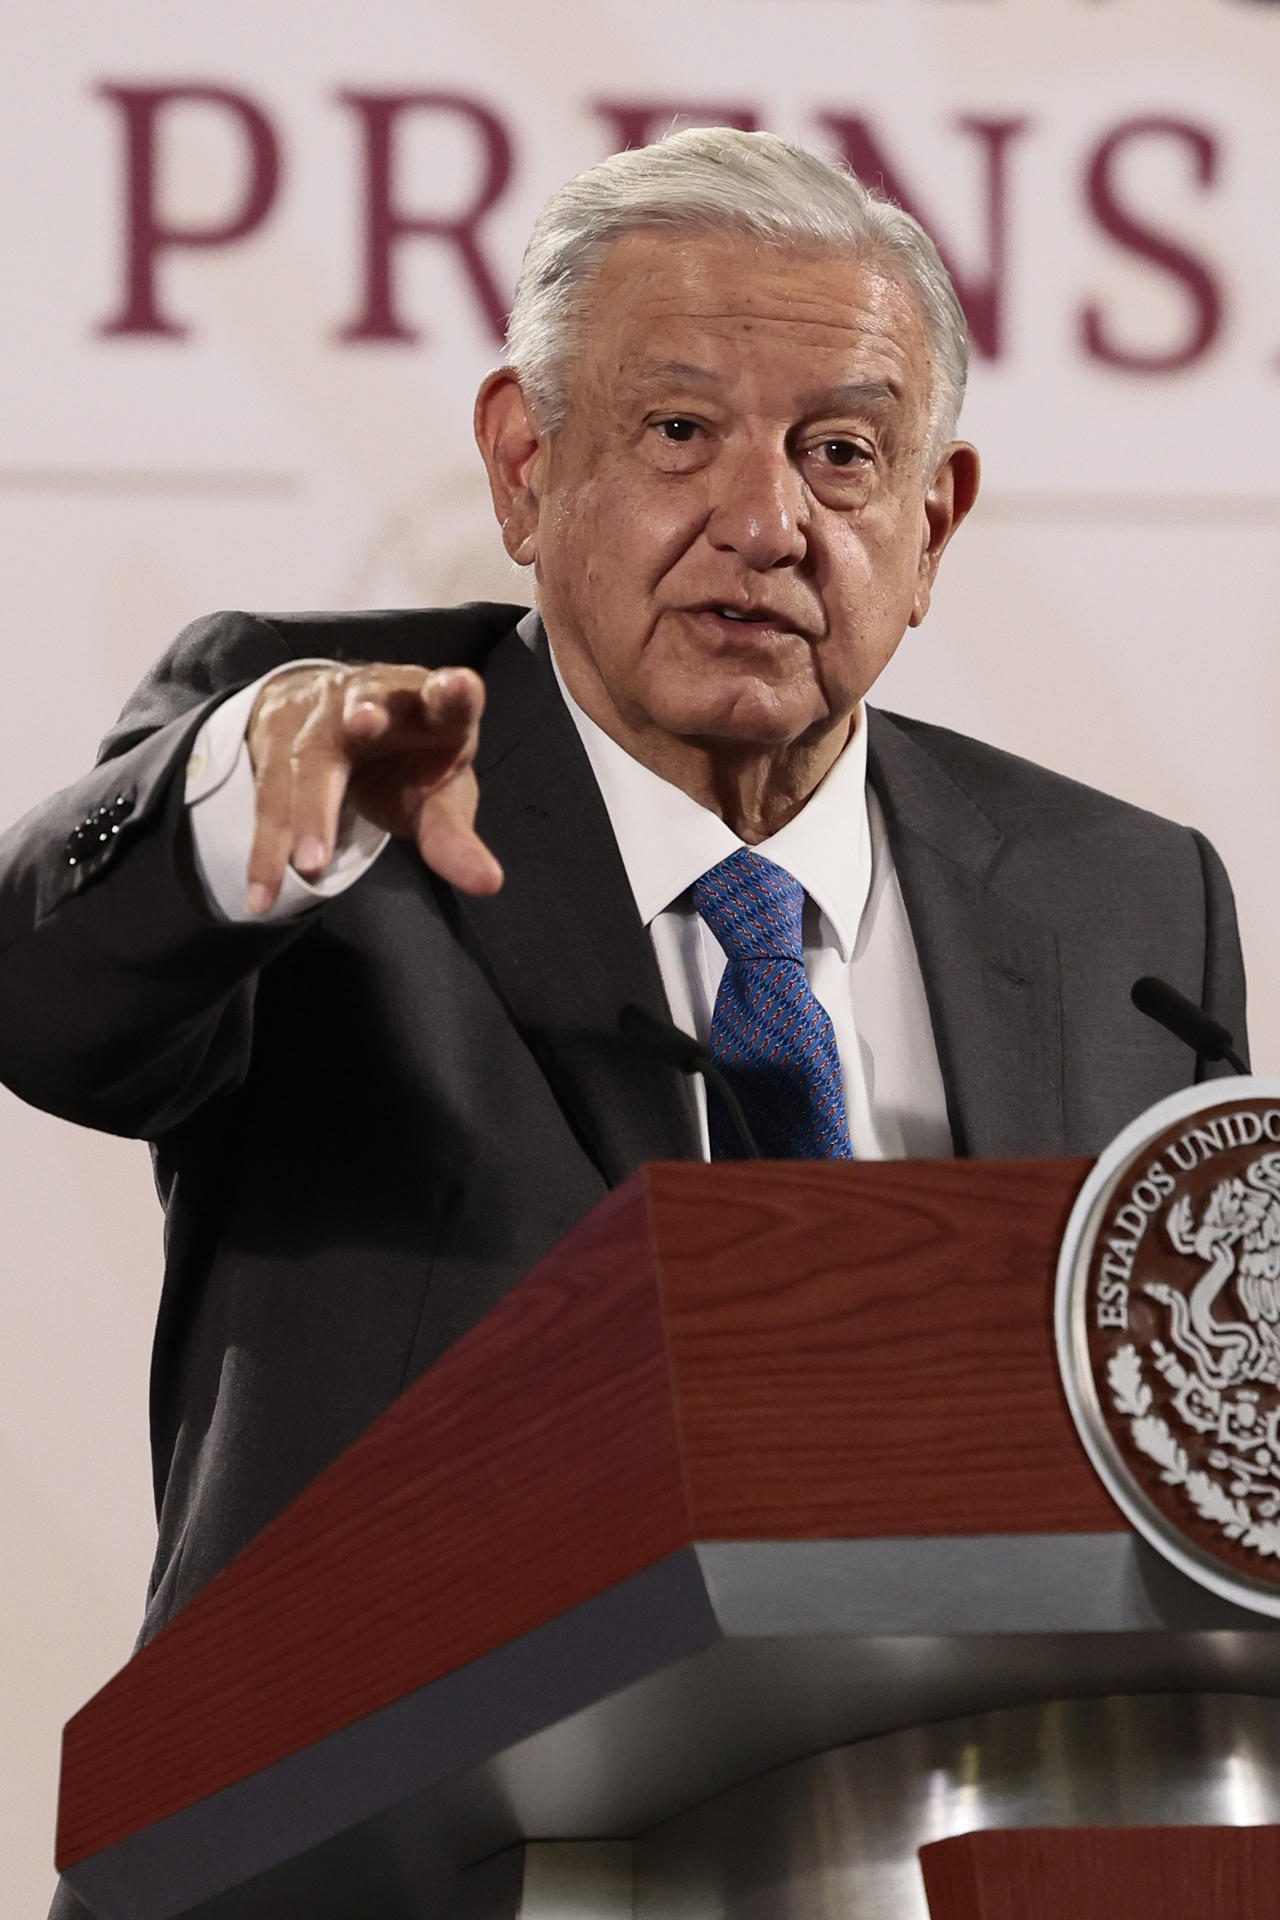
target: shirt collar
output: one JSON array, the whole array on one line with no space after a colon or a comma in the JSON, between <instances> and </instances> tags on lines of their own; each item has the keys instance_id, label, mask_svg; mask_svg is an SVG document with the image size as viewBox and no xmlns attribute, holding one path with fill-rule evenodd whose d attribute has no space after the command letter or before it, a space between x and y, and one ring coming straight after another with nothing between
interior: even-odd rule
<instances>
[{"instance_id":1,"label":"shirt collar","mask_svg":"<svg viewBox=\"0 0 1280 1920\"><path fill-rule=\"evenodd\" d=\"M646 926L677 901L699 877L744 845L722 819L631 756L579 707L568 690L551 651L556 678L600 788L642 923ZM824 916L843 963L851 959L871 881L871 847L866 798L867 732L864 707L859 705L848 745L803 808L782 829L755 849L798 879Z\"/></svg>"},{"instance_id":2,"label":"shirt collar","mask_svg":"<svg viewBox=\"0 0 1280 1920\"><path fill-rule=\"evenodd\" d=\"M859 702L849 742L810 799L784 827L755 849L801 882L826 919L843 963L848 964L852 957L871 884L872 854L866 790L867 734L865 706Z\"/></svg>"}]
</instances>

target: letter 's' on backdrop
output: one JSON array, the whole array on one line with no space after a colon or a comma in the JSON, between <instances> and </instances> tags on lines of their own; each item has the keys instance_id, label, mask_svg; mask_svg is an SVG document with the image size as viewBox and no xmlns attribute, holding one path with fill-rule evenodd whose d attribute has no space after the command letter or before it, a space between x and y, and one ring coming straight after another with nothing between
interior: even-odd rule
<instances>
[{"instance_id":1,"label":"letter 's' on backdrop","mask_svg":"<svg viewBox=\"0 0 1280 1920\"><path fill-rule=\"evenodd\" d=\"M1254 1062L1280 1068L1280 893L1274 879L1280 795L1280 5L1274 0L741 0L565 0L554 9L500 0L386 0L300 11L293 0L226 0L215 10L124 0L103 8L50 0L10 28L2 71L0 516L6 611L0 729L0 812L7 821L82 766L125 693L175 630L206 609L402 605L524 593L501 552L470 438L470 395L494 357L525 233L548 191L611 148L655 137L677 116L776 129L876 175L933 230L969 313L976 358L964 428L985 457L986 494L947 562L934 611L880 684L881 701L978 734L1208 831L1236 880L1254 999ZM0 1843L6 1912L35 1915L48 1892L59 1725L130 1649L150 1555L145 1372L161 1250L143 1151L73 1133L0 1095L0 1514Z\"/></svg>"}]
</instances>

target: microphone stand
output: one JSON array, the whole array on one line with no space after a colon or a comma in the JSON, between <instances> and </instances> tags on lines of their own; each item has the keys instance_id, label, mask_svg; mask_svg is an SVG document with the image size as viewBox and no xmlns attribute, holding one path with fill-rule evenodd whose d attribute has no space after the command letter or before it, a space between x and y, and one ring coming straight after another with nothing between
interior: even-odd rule
<instances>
[{"instance_id":1,"label":"microphone stand","mask_svg":"<svg viewBox=\"0 0 1280 1920\"><path fill-rule=\"evenodd\" d=\"M662 1019L637 1003L627 1003L618 1014L618 1027L626 1037L686 1075L701 1074L723 1103L745 1158L759 1160L761 1156L736 1094L704 1045L668 1021Z\"/></svg>"}]
</instances>

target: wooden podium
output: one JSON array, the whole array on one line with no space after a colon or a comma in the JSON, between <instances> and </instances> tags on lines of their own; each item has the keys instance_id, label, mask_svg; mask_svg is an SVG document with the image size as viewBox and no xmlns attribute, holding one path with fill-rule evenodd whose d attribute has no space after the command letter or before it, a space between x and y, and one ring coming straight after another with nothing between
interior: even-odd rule
<instances>
[{"instance_id":1,"label":"wooden podium","mask_svg":"<svg viewBox=\"0 0 1280 1920\"><path fill-rule=\"evenodd\" d=\"M1072 1831L1105 1827L1121 1873L1145 1856L1142 1828L1174 1826L1217 1886L1245 1843L1235 1887L1273 1887L1280 1795L1280 1640L1272 1623L1203 1593L1138 1542L1094 1476L1069 1420L1052 1353L1052 1278L1059 1238L1086 1162L650 1165L608 1199L80 1712L65 1729L58 1863L99 1920L452 1920L540 1914L817 1915L839 1877L892 1852L918 1903L877 1909L952 1920L1023 1909L977 1904L980 1886L1016 1884L1017 1829L1047 1830L1055 1884L1068 1885ZM788 1891L776 1859L798 1860L797 1821L822 1859ZM581 1889L540 1900L536 1886L578 1862ZM928 1908L915 1846L927 1849ZM1199 1920L1229 1911L1201 1898ZM877 1805L883 1828L858 1836Z\"/></svg>"}]
</instances>

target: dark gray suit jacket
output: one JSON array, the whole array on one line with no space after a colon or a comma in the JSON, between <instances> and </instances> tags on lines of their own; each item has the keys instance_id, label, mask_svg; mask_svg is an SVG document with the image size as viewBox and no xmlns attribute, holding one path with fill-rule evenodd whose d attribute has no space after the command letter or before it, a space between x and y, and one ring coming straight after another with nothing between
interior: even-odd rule
<instances>
[{"instance_id":1,"label":"dark gray suit jacket","mask_svg":"<svg viewBox=\"0 0 1280 1920\"><path fill-rule=\"evenodd\" d=\"M21 1096L77 1122L152 1139L167 1217L166 1276L154 1356L152 1422L160 1539L145 1634L155 1630L618 1181L645 1159L696 1155L695 1114L686 1084L620 1038L616 1013L632 999L664 1012L663 991L597 788L546 661L513 631L520 609L476 605L441 613L215 618L187 630L130 702L95 771L0 840L0 1073ZM869 757L922 965L958 1152L993 1156L1095 1151L1142 1107L1195 1077L1191 1054L1131 1009L1128 987L1141 972L1162 973L1243 1037L1243 982L1230 892L1215 854L1198 836L972 741L916 722L871 715ZM489 689L479 760L480 830L506 868L506 886L490 901L460 898L397 842L351 892L286 929L219 924L192 873L181 780L192 739L214 701L292 656L472 663Z\"/></svg>"}]
</instances>

